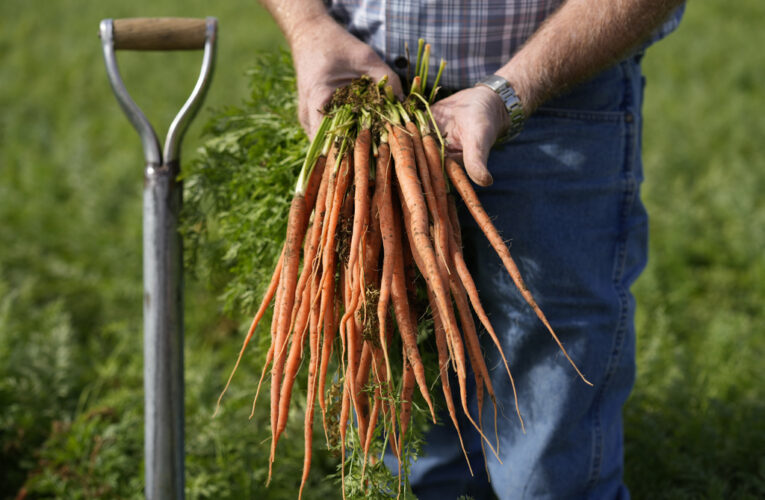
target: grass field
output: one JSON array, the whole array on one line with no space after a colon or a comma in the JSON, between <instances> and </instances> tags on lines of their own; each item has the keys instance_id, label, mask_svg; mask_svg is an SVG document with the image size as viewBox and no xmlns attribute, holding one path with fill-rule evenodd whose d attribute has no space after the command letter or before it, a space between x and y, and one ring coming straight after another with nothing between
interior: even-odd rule
<instances>
[{"instance_id":1,"label":"grass field","mask_svg":"<svg viewBox=\"0 0 765 500\"><path fill-rule=\"evenodd\" d=\"M107 83L96 32L100 18L161 15L218 16L221 30L218 65L207 105L186 137L184 159L193 159L212 108L239 104L248 96L246 71L259 51L272 51L282 44L278 31L254 2L166 2L98 0L42 2L6 0L0 4L0 316L0 498L15 498L23 489L30 498L139 498L142 486L142 444L140 195L142 172L139 140L119 109ZM765 389L761 369L765 346L765 93L763 89L765 4L759 0L691 2L679 31L649 51L644 65L648 81L645 110L645 202L652 217L650 264L634 289L638 300L638 383L625 409L627 480L635 498L765 498ZM300 442L286 443L275 483L265 491L262 449L253 431L266 422L247 422L248 405L241 396L249 393L246 375L222 417L210 421L209 414L238 344L240 318L223 316L216 289L189 280L187 288L186 338L187 494L189 498L291 498L302 452ZM127 86L162 134L192 86L198 73L199 54L125 54L119 58ZM322 476L334 469L328 457L318 456L309 498L334 498L337 486Z\"/></svg>"}]
</instances>

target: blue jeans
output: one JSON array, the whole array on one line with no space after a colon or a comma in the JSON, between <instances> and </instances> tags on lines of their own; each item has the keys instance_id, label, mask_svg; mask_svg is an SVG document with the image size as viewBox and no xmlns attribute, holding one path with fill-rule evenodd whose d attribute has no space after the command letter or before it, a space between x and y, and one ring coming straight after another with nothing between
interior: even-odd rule
<instances>
[{"instance_id":1,"label":"blue jeans","mask_svg":"<svg viewBox=\"0 0 765 500\"><path fill-rule=\"evenodd\" d=\"M635 371L634 300L629 288L644 267L647 259L647 217L640 199L642 79L638 56L616 65L546 105L529 120L521 136L490 155L489 164L495 184L476 191L510 248L525 281L574 361L594 386L590 387L580 380L534 312L527 306L491 247L467 212L461 207L465 254L478 286L482 302L500 339L516 382L526 433L521 432L508 377L496 349L486 333L482 335L483 348L499 403L499 462L487 447L488 483L478 435L463 416L460 426L476 477L471 477L447 415L427 435L423 456L414 464L409 478L419 499L453 499L468 493L478 500L492 498L492 493L501 499L626 499L630 496L622 481L623 461L622 407L633 386ZM487 396L483 410L483 430L493 442L493 409ZM470 393L474 417L477 413L474 392Z\"/></svg>"}]
</instances>

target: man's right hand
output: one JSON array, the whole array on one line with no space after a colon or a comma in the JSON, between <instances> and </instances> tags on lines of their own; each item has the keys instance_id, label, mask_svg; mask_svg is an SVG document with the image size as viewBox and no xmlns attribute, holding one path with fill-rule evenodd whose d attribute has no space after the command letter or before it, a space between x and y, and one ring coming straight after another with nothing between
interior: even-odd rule
<instances>
[{"instance_id":1,"label":"man's right hand","mask_svg":"<svg viewBox=\"0 0 765 500\"><path fill-rule=\"evenodd\" d=\"M290 33L289 41L296 70L299 102L299 120L311 139L316 132L323 117L321 110L330 99L335 89L364 74L368 75L376 81L387 75L395 93L400 96L402 92L400 80L396 74L370 47L356 38L338 25L329 15L323 14L308 20L298 26Z\"/></svg>"}]
</instances>

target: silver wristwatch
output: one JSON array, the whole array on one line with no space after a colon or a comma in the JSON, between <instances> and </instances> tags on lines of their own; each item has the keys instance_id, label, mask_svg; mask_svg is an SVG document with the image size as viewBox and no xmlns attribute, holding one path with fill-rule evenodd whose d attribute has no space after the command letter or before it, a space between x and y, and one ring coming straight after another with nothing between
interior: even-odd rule
<instances>
[{"instance_id":1,"label":"silver wristwatch","mask_svg":"<svg viewBox=\"0 0 765 500\"><path fill-rule=\"evenodd\" d=\"M510 126L507 132L498 142L505 142L517 136L522 130L526 118L522 108L520 100L515 91L510 85L508 81L500 76L493 74L485 77L477 82L475 86L483 85L487 87L496 93L502 100L504 104L510 120Z\"/></svg>"}]
</instances>

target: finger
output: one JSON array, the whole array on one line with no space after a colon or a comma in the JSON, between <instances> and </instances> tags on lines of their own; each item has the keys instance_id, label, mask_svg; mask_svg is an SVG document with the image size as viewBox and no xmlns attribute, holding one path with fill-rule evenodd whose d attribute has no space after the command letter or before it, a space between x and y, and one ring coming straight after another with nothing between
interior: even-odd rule
<instances>
[{"instance_id":1,"label":"finger","mask_svg":"<svg viewBox=\"0 0 765 500\"><path fill-rule=\"evenodd\" d=\"M468 175L477 185L485 187L493 184L493 179L487 167L487 162L490 148L490 144L483 144L487 141L475 141L470 141L463 145L463 160L466 171Z\"/></svg>"},{"instance_id":2,"label":"finger","mask_svg":"<svg viewBox=\"0 0 765 500\"><path fill-rule=\"evenodd\" d=\"M317 132L323 118L323 114L318 110L314 109L309 112L309 123L308 138L312 141L314 137Z\"/></svg>"},{"instance_id":3,"label":"finger","mask_svg":"<svg viewBox=\"0 0 765 500\"><path fill-rule=\"evenodd\" d=\"M333 92L333 87L323 87L314 91L310 98L306 100L305 108L300 112L305 114L305 124L301 118L301 123L306 131L310 140L312 140L319 128L324 116L323 110L325 106L331 99Z\"/></svg>"},{"instance_id":4,"label":"finger","mask_svg":"<svg viewBox=\"0 0 765 500\"><path fill-rule=\"evenodd\" d=\"M398 98L403 100L404 96L403 89L399 76L394 72L391 69L389 75L389 83L392 87L394 93Z\"/></svg>"},{"instance_id":5,"label":"finger","mask_svg":"<svg viewBox=\"0 0 765 500\"><path fill-rule=\"evenodd\" d=\"M310 140L312 140L317 130L322 117L321 113L314 104L314 101L308 99L304 100L301 99L298 108L298 119L302 128L303 128Z\"/></svg>"},{"instance_id":6,"label":"finger","mask_svg":"<svg viewBox=\"0 0 765 500\"><path fill-rule=\"evenodd\" d=\"M304 102L300 102L298 109L298 119L301 126L308 136L311 137L310 132L310 120L309 116L308 107Z\"/></svg>"},{"instance_id":7,"label":"finger","mask_svg":"<svg viewBox=\"0 0 765 500\"><path fill-rule=\"evenodd\" d=\"M441 131L446 131L446 127L449 122L449 118L451 114L448 112L447 107L444 103L444 101L440 101L431 106L431 112L435 121L437 125Z\"/></svg>"},{"instance_id":8,"label":"finger","mask_svg":"<svg viewBox=\"0 0 765 500\"><path fill-rule=\"evenodd\" d=\"M378 81L387 75L388 79L388 83L392 88L394 93L398 98L403 100L403 88L399 76L390 68L386 65L382 64L383 65L375 66L370 68L368 74L374 81Z\"/></svg>"},{"instance_id":9,"label":"finger","mask_svg":"<svg viewBox=\"0 0 765 500\"><path fill-rule=\"evenodd\" d=\"M455 112L453 102L448 98L434 104L431 108L433 117L447 144L447 149L453 152L461 152L463 148L463 132L455 119Z\"/></svg>"}]
</instances>

